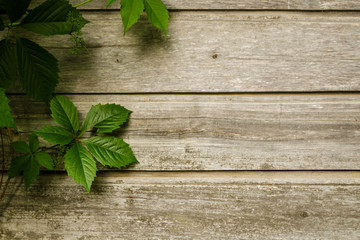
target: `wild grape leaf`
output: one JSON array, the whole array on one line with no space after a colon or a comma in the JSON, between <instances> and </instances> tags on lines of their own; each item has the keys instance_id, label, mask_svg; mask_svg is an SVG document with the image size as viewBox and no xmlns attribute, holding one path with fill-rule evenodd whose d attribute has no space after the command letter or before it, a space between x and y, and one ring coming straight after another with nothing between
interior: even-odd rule
<instances>
[{"instance_id":1,"label":"wild grape leaf","mask_svg":"<svg viewBox=\"0 0 360 240\"><path fill-rule=\"evenodd\" d=\"M5 90L1 88L0 89L0 127L7 127L16 129L16 126L13 118L11 113L11 109L9 105L8 106L9 100L5 94Z\"/></svg>"},{"instance_id":2,"label":"wild grape leaf","mask_svg":"<svg viewBox=\"0 0 360 240\"><path fill-rule=\"evenodd\" d=\"M108 7L118 1L116 0L108 0L107 3L106 9L107 7L108 9Z\"/></svg>"},{"instance_id":3,"label":"wild grape leaf","mask_svg":"<svg viewBox=\"0 0 360 240\"><path fill-rule=\"evenodd\" d=\"M35 161L34 157L30 157L23 171L25 185L27 189L30 185L36 178L39 175L40 171L39 164Z\"/></svg>"},{"instance_id":4,"label":"wild grape leaf","mask_svg":"<svg viewBox=\"0 0 360 240\"><path fill-rule=\"evenodd\" d=\"M69 176L71 176L75 182L77 182L85 187L89 193L93 181L96 175L97 170L95 161L89 152L83 146L76 142L65 155L65 168L67 171Z\"/></svg>"},{"instance_id":5,"label":"wild grape leaf","mask_svg":"<svg viewBox=\"0 0 360 240\"><path fill-rule=\"evenodd\" d=\"M64 145L68 144L74 139L74 135L72 133L65 129L61 127L57 126L46 126L34 132L38 135L45 140L51 143L55 144Z\"/></svg>"},{"instance_id":6,"label":"wild grape leaf","mask_svg":"<svg viewBox=\"0 0 360 240\"><path fill-rule=\"evenodd\" d=\"M39 147L39 141L37 135L33 133L34 134L31 134L29 141L29 145L31 152L34 152L32 153L36 152Z\"/></svg>"},{"instance_id":7,"label":"wild grape leaf","mask_svg":"<svg viewBox=\"0 0 360 240\"><path fill-rule=\"evenodd\" d=\"M32 0L0 0L0 5L6 12L9 18L12 23L21 18L25 13L31 1Z\"/></svg>"},{"instance_id":8,"label":"wild grape leaf","mask_svg":"<svg viewBox=\"0 0 360 240\"><path fill-rule=\"evenodd\" d=\"M44 167L50 170L52 170L54 169L54 165L53 160L51 156L45 152L37 152L35 155L35 157L39 164Z\"/></svg>"},{"instance_id":9,"label":"wild grape leaf","mask_svg":"<svg viewBox=\"0 0 360 240\"><path fill-rule=\"evenodd\" d=\"M20 81L25 92L31 97L37 100L41 100L47 102L49 101L56 86L57 85L59 76L58 77L59 70L58 63L57 59L46 50L34 42L24 38L17 38L16 40L18 64L19 70L19 75Z\"/></svg>"},{"instance_id":10,"label":"wild grape leaf","mask_svg":"<svg viewBox=\"0 0 360 240\"><path fill-rule=\"evenodd\" d=\"M21 171L23 171L30 158L30 155L24 155L14 158L11 162L11 164L9 170L9 178L13 178L19 175Z\"/></svg>"},{"instance_id":11,"label":"wild grape leaf","mask_svg":"<svg viewBox=\"0 0 360 240\"><path fill-rule=\"evenodd\" d=\"M168 12L165 5L163 4L161 0L144 0L145 10L149 19L154 26L164 31L166 37L167 33L167 28L169 20L169 17Z\"/></svg>"},{"instance_id":12,"label":"wild grape leaf","mask_svg":"<svg viewBox=\"0 0 360 240\"><path fill-rule=\"evenodd\" d=\"M119 168L124 167L132 163L136 163L138 162L131 150L128 144L121 139L114 137L109 137L111 136L106 137L96 136L98 137L93 137L85 141L84 142L89 150L93 155L101 164L106 165L111 167L115 167Z\"/></svg>"},{"instance_id":13,"label":"wild grape leaf","mask_svg":"<svg viewBox=\"0 0 360 240\"><path fill-rule=\"evenodd\" d=\"M26 142L22 141L15 141L17 142L12 142L11 145L13 147L16 152L23 153L31 153L31 149L30 148L27 144Z\"/></svg>"},{"instance_id":14,"label":"wild grape leaf","mask_svg":"<svg viewBox=\"0 0 360 240\"><path fill-rule=\"evenodd\" d=\"M12 86L15 81L17 76L16 61L16 55L15 50L13 46L13 44L9 43L11 42L4 39L0 41L0 88L8 89Z\"/></svg>"},{"instance_id":15,"label":"wild grape leaf","mask_svg":"<svg viewBox=\"0 0 360 240\"><path fill-rule=\"evenodd\" d=\"M52 112L52 116L56 122L64 127L68 130L76 134L79 129L78 111L77 109L71 101L67 98L66 97L57 95L52 99L50 104L50 108Z\"/></svg>"},{"instance_id":16,"label":"wild grape leaf","mask_svg":"<svg viewBox=\"0 0 360 240\"><path fill-rule=\"evenodd\" d=\"M111 132L127 121L130 111L120 105L114 104L107 104L103 105L99 104L98 105L92 106L85 119L82 126L80 135L90 128L94 127L98 128L98 132L103 133L107 132Z\"/></svg>"},{"instance_id":17,"label":"wild grape leaf","mask_svg":"<svg viewBox=\"0 0 360 240\"><path fill-rule=\"evenodd\" d=\"M139 18L141 13L144 11L144 7L143 0L122 0L121 3L121 14L122 20L124 27L124 35L131 26L137 22Z\"/></svg>"},{"instance_id":18,"label":"wild grape leaf","mask_svg":"<svg viewBox=\"0 0 360 240\"><path fill-rule=\"evenodd\" d=\"M73 30L73 24L67 20L69 12L74 11L78 11L66 0L48 0L43 3L31 11L21 22L20 26L30 31L48 36L58 34L70 34ZM85 21L81 27L83 27L89 21Z\"/></svg>"}]
</instances>

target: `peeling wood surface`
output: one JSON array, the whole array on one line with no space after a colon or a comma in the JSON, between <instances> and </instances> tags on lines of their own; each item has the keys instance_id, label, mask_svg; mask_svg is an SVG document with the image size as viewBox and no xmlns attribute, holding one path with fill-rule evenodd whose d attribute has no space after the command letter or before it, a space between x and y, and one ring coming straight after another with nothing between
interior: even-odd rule
<instances>
[{"instance_id":1,"label":"peeling wood surface","mask_svg":"<svg viewBox=\"0 0 360 240\"><path fill-rule=\"evenodd\" d=\"M360 70L359 66L360 52L360 13L327 13L265 12L173 12L167 40L145 20L138 24L123 37L120 15L116 12L95 12L84 15L92 22L84 28L84 35L89 47L88 53L74 56L66 49L72 46L68 36L47 38L31 36L41 45L50 49L59 59L62 72L60 84L57 89L57 93L140 93L163 92L167 93L180 92L272 92L360 91ZM13 92L20 92L18 86Z\"/></svg>"},{"instance_id":2,"label":"peeling wood surface","mask_svg":"<svg viewBox=\"0 0 360 240\"><path fill-rule=\"evenodd\" d=\"M309 172L305 173L299 172L295 178L293 172L281 173L193 173L118 173L98 174L90 195L85 190L63 174L46 176L41 176L29 190L25 191L18 181L11 183L7 197L11 197L11 201L5 203L0 210L0 238L5 239L156 239L342 239L358 239L360 232L359 228L360 222L360 172L335 173Z\"/></svg>"},{"instance_id":3,"label":"peeling wood surface","mask_svg":"<svg viewBox=\"0 0 360 240\"><path fill-rule=\"evenodd\" d=\"M255 9L268 10L360 10L360 2L356 0L281 0L221 0L223 1L215 0L162 0L169 10L188 10L199 9L204 10L208 9L219 10L251 10ZM102 10L106 9L107 0L96 0L80 7L80 9ZM117 3L113 4L109 9L120 9L120 1L117 1ZM33 0L31 7L32 8L44 1L42 0ZM70 2L74 5L84 1L82 0L71 0Z\"/></svg>"},{"instance_id":4,"label":"peeling wood surface","mask_svg":"<svg viewBox=\"0 0 360 240\"><path fill-rule=\"evenodd\" d=\"M137 94L135 95L67 95L78 108L81 121L94 103L115 103L120 104L133 111L126 127L116 133L131 145L140 163L130 168L136 170L264 170L274 169L281 170L292 169L296 170L313 169L359 169L360 144L360 94L249 94L209 95L188 94L184 95L155 95ZM11 96L12 105L19 131L26 133L44 126L56 124L51 120L49 109L42 103L30 101L26 96ZM23 140L27 140L28 134L18 136Z\"/></svg>"}]
</instances>

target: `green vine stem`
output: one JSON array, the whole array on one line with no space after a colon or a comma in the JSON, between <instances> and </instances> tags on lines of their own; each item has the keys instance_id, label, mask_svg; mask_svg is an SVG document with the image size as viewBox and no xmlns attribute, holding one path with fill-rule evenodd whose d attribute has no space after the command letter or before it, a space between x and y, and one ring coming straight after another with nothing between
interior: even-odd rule
<instances>
[{"instance_id":1,"label":"green vine stem","mask_svg":"<svg viewBox=\"0 0 360 240\"><path fill-rule=\"evenodd\" d=\"M3 181L3 179L5 172L5 154L4 143L2 131L2 128L0 128L1 145L2 147L2 172L0 182L0 189L1 189Z\"/></svg>"},{"instance_id":2,"label":"green vine stem","mask_svg":"<svg viewBox=\"0 0 360 240\"><path fill-rule=\"evenodd\" d=\"M76 8L83 5L92 1L93 0L87 0L74 6Z\"/></svg>"},{"instance_id":3,"label":"green vine stem","mask_svg":"<svg viewBox=\"0 0 360 240\"><path fill-rule=\"evenodd\" d=\"M2 183L5 170L5 159L4 152L5 154L4 148L4 144L3 139L2 130L0 127L0 132L2 144L3 160L2 166L3 166L2 174L1 179L1 183ZM10 178L8 178L5 184L0 197L0 202L1 202L5 194L7 188L10 181ZM7 133L9 140L10 144L11 144L13 140L11 130L10 128L7 128ZM13 159L15 154L14 150L12 148L11 153L11 159ZM1 186L0 184L0 188L1 190Z\"/></svg>"}]
</instances>

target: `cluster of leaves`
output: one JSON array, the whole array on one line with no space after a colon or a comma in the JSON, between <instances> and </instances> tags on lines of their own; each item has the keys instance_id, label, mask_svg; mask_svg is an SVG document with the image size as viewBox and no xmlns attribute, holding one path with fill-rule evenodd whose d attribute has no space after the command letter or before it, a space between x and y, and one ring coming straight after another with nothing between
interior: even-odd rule
<instances>
[{"instance_id":1,"label":"cluster of leaves","mask_svg":"<svg viewBox=\"0 0 360 240\"><path fill-rule=\"evenodd\" d=\"M0 88L8 90L14 85L16 79L18 78L24 91L31 97L37 100L48 102L51 98L57 84L59 76L59 68L57 59L50 53L36 43L28 39L20 37L15 30L19 27L29 31L47 36L62 34L71 34L73 31L78 32L89 22L81 16L79 11L65 0L48 0L43 3L28 13L26 11L31 1L29 0L0 0L0 6L6 11L8 18L8 22L4 22L0 19L0 30L5 30L7 27L8 33L5 39L0 41ZM77 17L75 22L72 17L69 21L69 14ZM21 22L14 22L22 18Z\"/></svg>"},{"instance_id":2,"label":"cluster of leaves","mask_svg":"<svg viewBox=\"0 0 360 240\"><path fill-rule=\"evenodd\" d=\"M10 179L18 176L23 171L24 181L27 189L33 181L39 174L40 170L40 165L50 170L54 170L54 165L52 157L47 153L43 151L40 151L39 146L39 142L38 138L35 134L31 134L29 141L29 144L23 141L14 142L11 144L15 151L23 154L17 157L12 160L8 175Z\"/></svg>"},{"instance_id":3,"label":"cluster of leaves","mask_svg":"<svg viewBox=\"0 0 360 240\"><path fill-rule=\"evenodd\" d=\"M22 28L37 34L48 36L63 34L69 34L74 44L72 51L75 54L82 50L86 50L85 42L82 36L82 29L88 22L76 8L93 0L87 0L75 6L71 5L68 0L47 0L29 12L26 12L32 0L0 0L0 8L6 12L7 19L0 18L0 31L6 31L4 39L0 40L0 128L17 129L9 105L9 100L6 96L5 92L12 88L18 79L24 92L33 99L50 103L53 118L61 126L48 126L34 132L29 139L29 145L25 142L13 142L12 147L21 155L13 159L9 171L9 179L23 173L26 187L28 187L38 174L41 166L50 169L54 169L54 162L51 156L44 151L45 148L39 148L38 136L60 148L58 155L64 154L66 171L75 181L81 184L89 191L97 171L95 159L102 164L107 166L121 168L137 161L128 144L121 139L109 136L97 136L85 140L80 138L86 131L95 127L99 133L108 133L114 131L127 121L130 111L119 105L112 104L96 105L91 108L80 128L77 110L70 100L64 97L58 96L53 97L59 78L59 70L58 61L52 54L32 40L19 36L17 30ZM167 36L167 29L169 18L168 12L161 0L121 0L121 15L124 27L124 35L139 19L141 14L144 10L152 24L163 31ZM118 0L108 0L107 8L114 3ZM5 192L6 186L0 199ZM0 187L2 183L1 176Z\"/></svg>"},{"instance_id":4,"label":"cluster of leaves","mask_svg":"<svg viewBox=\"0 0 360 240\"><path fill-rule=\"evenodd\" d=\"M111 136L97 136L86 139L80 137L88 130L95 127L98 133L109 133L117 129L128 120L130 111L120 105L112 104L99 105L92 106L80 128L78 117L78 113L77 109L69 99L63 96L56 96L51 100L50 107L53 119L61 126L47 126L35 131L31 137L28 145L24 142L14 142L12 145L16 151L25 154L14 159L11 164L9 176L11 178L16 176L23 172L25 184L28 187L38 174L40 165L49 169L54 169L52 158L46 153L37 149L39 145L36 135L51 143L64 147L65 151L65 168L68 174L77 182L83 185L89 191L97 171L95 159L100 163L105 166L120 168L128 166L130 164L138 162L128 144L119 138Z\"/></svg>"}]
</instances>

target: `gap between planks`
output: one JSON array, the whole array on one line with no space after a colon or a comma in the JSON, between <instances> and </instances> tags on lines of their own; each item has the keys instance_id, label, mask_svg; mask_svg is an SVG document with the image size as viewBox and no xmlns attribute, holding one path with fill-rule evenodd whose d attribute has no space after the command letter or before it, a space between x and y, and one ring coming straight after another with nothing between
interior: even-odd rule
<instances>
[{"instance_id":1,"label":"gap between planks","mask_svg":"<svg viewBox=\"0 0 360 240\"><path fill-rule=\"evenodd\" d=\"M270 184L313 184L350 185L360 185L360 171L290 171L284 170L282 171L101 171L97 172L96 182L104 183L118 179L133 179L137 178L150 179L154 179L151 181L156 181L156 179L169 181L181 179L187 182L189 180L195 182L202 179L210 179L219 181L219 183L223 180L225 181L234 180L241 183L248 184ZM53 172L47 171L43 171L40 175L41 178L49 178L62 179L67 178L72 179L63 171Z\"/></svg>"}]
</instances>

